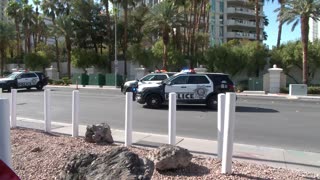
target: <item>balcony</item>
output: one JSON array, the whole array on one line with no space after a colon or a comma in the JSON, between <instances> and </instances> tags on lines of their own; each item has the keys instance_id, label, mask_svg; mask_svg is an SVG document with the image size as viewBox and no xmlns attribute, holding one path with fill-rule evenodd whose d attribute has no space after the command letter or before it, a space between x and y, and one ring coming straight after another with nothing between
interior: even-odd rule
<instances>
[{"instance_id":1,"label":"balcony","mask_svg":"<svg viewBox=\"0 0 320 180\"><path fill-rule=\"evenodd\" d=\"M255 28L256 27L256 23L254 22L249 21L245 20L228 20L227 23L228 26L240 26L247 27L251 27ZM264 27L263 23L260 23L260 28L263 28Z\"/></svg>"},{"instance_id":2,"label":"balcony","mask_svg":"<svg viewBox=\"0 0 320 180\"><path fill-rule=\"evenodd\" d=\"M254 40L256 39L256 35L255 33L241 32L228 32L227 34L227 38L238 39L247 39ZM260 38L260 40L263 40L263 36L261 33Z\"/></svg>"},{"instance_id":3,"label":"balcony","mask_svg":"<svg viewBox=\"0 0 320 180\"><path fill-rule=\"evenodd\" d=\"M227 9L227 13L230 14L241 14L255 16L255 10L250 9L246 8L232 7L228 7ZM263 16L263 12L260 12L260 16Z\"/></svg>"},{"instance_id":4,"label":"balcony","mask_svg":"<svg viewBox=\"0 0 320 180\"><path fill-rule=\"evenodd\" d=\"M253 3L248 0L227 0L228 3L243 3L241 4L246 3ZM259 4L262 5L264 4L264 0L260 0Z\"/></svg>"}]
</instances>

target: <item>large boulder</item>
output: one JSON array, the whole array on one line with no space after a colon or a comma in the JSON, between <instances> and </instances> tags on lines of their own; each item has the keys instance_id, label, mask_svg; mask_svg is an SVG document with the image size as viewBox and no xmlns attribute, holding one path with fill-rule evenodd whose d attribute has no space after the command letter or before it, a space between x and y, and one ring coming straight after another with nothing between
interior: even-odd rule
<instances>
[{"instance_id":1,"label":"large boulder","mask_svg":"<svg viewBox=\"0 0 320 180\"><path fill-rule=\"evenodd\" d=\"M103 180L126 179L149 180L152 176L154 168L153 162L147 159L143 158L144 159L139 158L137 154L131 152L126 148L120 147L112 150L104 154L99 155L89 154L78 154L71 157L64 167L62 172L60 174L58 179L69 180Z\"/></svg>"},{"instance_id":2,"label":"large boulder","mask_svg":"<svg viewBox=\"0 0 320 180\"><path fill-rule=\"evenodd\" d=\"M109 125L105 123L100 123L102 124L92 125L88 125L86 129L85 137L85 141L95 143L102 144L107 143L111 144L114 142L113 138L111 134L111 129Z\"/></svg>"},{"instance_id":3,"label":"large boulder","mask_svg":"<svg viewBox=\"0 0 320 180\"><path fill-rule=\"evenodd\" d=\"M193 156L192 155L187 149L181 148L182 147L166 144L161 146L157 149L152 152L149 156L150 159L154 161L155 165L155 167L158 171L171 170L183 168L187 167L190 163Z\"/></svg>"}]
</instances>

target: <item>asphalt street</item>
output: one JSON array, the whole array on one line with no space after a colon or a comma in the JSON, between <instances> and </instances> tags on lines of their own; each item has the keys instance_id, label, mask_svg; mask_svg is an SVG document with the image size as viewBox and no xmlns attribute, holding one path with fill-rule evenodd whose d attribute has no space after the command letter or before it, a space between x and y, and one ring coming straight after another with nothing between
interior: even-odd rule
<instances>
[{"instance_id":1,"label":"asphalt street","mask_svg":"<svg viewBox=\"0 0 320 180\"><path fill-rule=\"evenodd\" d=\"M320 133L319 129L320 125L319 115L320 105L320 101L307 101L270 98L261 98L239 97L237 101L235 133L235 142L245 144L314 152L320 152L320 142L319 144ZM117 90L96 90L80 89L80 124L85 125L105 122L115 129L124 129L125 111L125 96ZM183 105L177 107L177 135L179 136L212 140L216 140L217 136L217 112L209 110L204 105ZM168 120L168 107L166 106L160 109L148 109L135 102L133 104L133 127L134 131L161 134L167 134ZM17 97L17 116L20 117L43 120L43 92L35 91L23 91L19 90ZM72 89L58 89L54 88L51 93L52 100L52 121L71 123L71 113ZM2 93L0 97L9 97L10 93Z\"/></svg>"}]
</instances>

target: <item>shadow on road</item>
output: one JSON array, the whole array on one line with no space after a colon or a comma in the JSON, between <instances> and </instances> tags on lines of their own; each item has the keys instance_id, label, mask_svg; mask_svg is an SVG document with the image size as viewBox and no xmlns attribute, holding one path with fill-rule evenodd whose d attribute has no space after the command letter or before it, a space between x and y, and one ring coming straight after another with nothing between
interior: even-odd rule
<instances>
[{"instance_id":1,"label":"shadow on road","mask_svg":"<svg viewBox=\"0 0 320 180\"><path fill-rule=\"evenodd\" d=\"M272 109L265 108L253 107L241 106L237 106L236 108L236 112L248 112L263 113L278 113L279 111Z\"/></svg>"}]
</instances>

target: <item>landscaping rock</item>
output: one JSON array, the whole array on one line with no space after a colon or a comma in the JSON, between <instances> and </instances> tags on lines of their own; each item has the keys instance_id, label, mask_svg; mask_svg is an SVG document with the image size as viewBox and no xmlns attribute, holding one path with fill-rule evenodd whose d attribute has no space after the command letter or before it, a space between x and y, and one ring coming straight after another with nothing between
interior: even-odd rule
<instances>
[{"instance_id":1,"label":"landscaping rock","mask_svg":"<svg viewBox=\"0 0 320 180\"><path fill-rule=\"evenodd\" d=\"M123 147L120 147L101 155L85 154L73 155L65 166L62 172L59 177L60 179L69 180L106 180L123 179L136 180L134 179L143 180L147 180L151 179L153 173L154 167L153 162L149 160L144 158L142 159L136 154Z\"/></svg>"},{"instance_id":2,"label":"landscaping rock","mask_svg":"<svg viewBox=\"0 0 320 180\"><path fill-rule=\"evenodd\" d=\"M87 128L85 135L85 141L95 143L101 144L106 143L112 144L114 142L113 138L111 134L111 129L109 125L105 123L101 123L103 124L93 125L88 125Z\"/></svg>"},{"instance_id":3,"label":"landscaping rock","mask_svg":"<svg viewBox=\"0 0 320 180\"><path fill-rule=\"evenodd\" d=\"M155 167L158 171L171 170L183 168L187 167L190 163L193 156L192 155L187 149L181 148L182 147L166 144L161 146L150 154L149 158L154 161L155 165Z\"/></svg>"}]
</instances>

